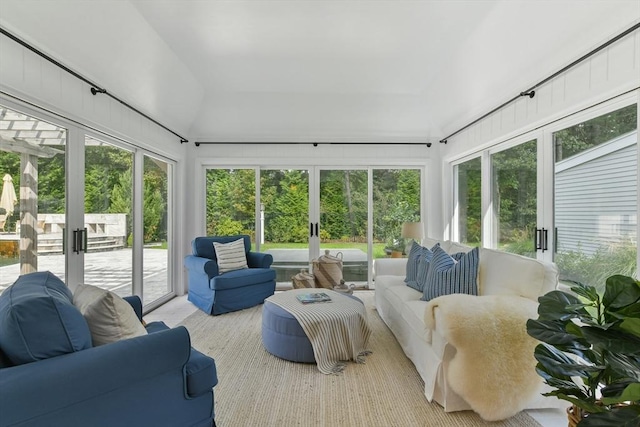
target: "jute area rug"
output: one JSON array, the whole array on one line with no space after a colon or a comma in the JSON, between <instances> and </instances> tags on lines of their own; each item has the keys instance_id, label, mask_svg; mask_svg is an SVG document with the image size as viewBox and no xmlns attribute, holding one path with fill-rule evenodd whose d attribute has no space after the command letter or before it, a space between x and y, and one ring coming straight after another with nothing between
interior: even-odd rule
<instances>
[{"instance_id":1,"label":"jute area rug","mask_svg":"<svg viewBox=\"0 0 640 427\"><path fill-rule=\"evenodd\" d=\"M424 395L424 384L414 367L375 310L373 291L355 292L365 303L372 333L368 347L373 351L364 364L348 363L342 375L323 375L314 364L304 364L285 361L270 354L262 347L261 334L262 305L236 312L211 317L198 310L181 323L190 331L192 346L216 359L219 383L214 389L216 421L218 427L246 426L378 426L452 426L541 427L538 423L524 412L502 422L486 422L472 411L447 413L436 403L429 403Z\"/></svg>"}]
</instances>

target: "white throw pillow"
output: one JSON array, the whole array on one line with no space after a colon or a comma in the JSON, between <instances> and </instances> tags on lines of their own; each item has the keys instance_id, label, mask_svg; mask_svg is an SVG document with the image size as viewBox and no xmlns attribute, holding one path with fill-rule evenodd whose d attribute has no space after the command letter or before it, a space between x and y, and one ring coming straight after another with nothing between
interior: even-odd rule
<instances>
[{"instance_id":1,"label":"white throw pillow","mask_svg":"<svg viewBox=\"0 0 640 427\"><path fill-rule=\"evenodd\" d=\"M146 330L138 318L131 305L119 296L109 291L91 285L79 284L74 293L73 302L85 318L89 326L94 346L102 345L147 334Z\"/></svg>"},{"instance_id":2,"label":"white throw pillow","mask_svg":"<svg viewBox=\"0 0 640 427\"><path fill-rule=\"evenodd\" d=\"M220 274L231 271L248 268L246 257L244 242L243 238L238 239L238 240L228 243L213 242L214 248L216 254L219 271Z\"/></svg>"}]
</instances>

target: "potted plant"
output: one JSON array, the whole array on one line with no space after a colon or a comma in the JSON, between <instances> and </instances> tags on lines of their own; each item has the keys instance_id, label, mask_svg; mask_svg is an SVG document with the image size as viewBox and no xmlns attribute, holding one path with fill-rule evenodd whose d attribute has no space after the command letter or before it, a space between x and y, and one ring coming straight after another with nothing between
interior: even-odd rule
<instances>
[{"instance_id":1,"label":"potted plant","mask_svg":"<svg viewBox=\"0 0 640 427\"><path fill-rule=\"evenodd\" d=\"M538 319L527 321L527 333L541 342L535 349L534 355L538 363L536 369L538 373L553 390L544 394L568 401L573 404L568 410L569 426L592 427L640 427L640 282L630 277L615 274L607 279L603 296L594 287L578 284L570 289L574 294L557 290L552 291L539 298Z\"/></svg>"}]
</instances>

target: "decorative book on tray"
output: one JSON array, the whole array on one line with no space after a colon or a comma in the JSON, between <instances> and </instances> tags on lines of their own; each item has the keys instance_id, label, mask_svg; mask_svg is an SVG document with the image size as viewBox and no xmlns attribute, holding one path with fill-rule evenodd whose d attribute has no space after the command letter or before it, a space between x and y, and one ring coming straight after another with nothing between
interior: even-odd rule
<instances>
[{"instance_id":1,"label":"decorative book on tray","mask_svg":"<svg viewBox=\"0 0 640 427\"><path fill-rule=\"evenodd\" d=\"M323 292L318 293L308 293L300 294L296 296L299 301L304 304L307 304L319 302L330 302L331 300L330 296Z\"/></svg>"}]
</instances>

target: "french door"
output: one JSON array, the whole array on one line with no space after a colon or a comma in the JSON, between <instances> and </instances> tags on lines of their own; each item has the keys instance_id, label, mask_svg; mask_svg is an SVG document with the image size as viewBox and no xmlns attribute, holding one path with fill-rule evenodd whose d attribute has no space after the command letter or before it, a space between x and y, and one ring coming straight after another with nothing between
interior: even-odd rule
<instances>
[{"instance_id":1,"label":"french door","mask_svg":"<svg viewBox=\"0 0 640 427\"><path fill-rule=\"evenodd\" d=\"M95 135L73 123L47 116L4 100L0 109L0 172L4 178L0 217L0 290L14 282L19 275L37 271L50 271L60 277L72 290L80 283L92 284L112 291L122 296L136 294L143 297L143 302L148 308L173 295L171 259L171 201L172 163L102 135Z\"/></svg>"},{"instance_id":2,"label":"french door","mask_svg":"<svg viewBox=\"0 0 640 427\"><path fill-rule=\"evenodd\" d=\"M394 169L367 167L332 168L317 166L303 168L238 166L206 169L206 231L208 235L249 234L255 249L272 254L279 287L291 286L291 277L303 269L312 270L312 261L327 252L343 259L343 275L345 282L361 287L368 287L374 258L389 256L391 245L400 243L402 222L416 222L421 220L422 176L421 169Z\"/></svg>"}]
</instances>

